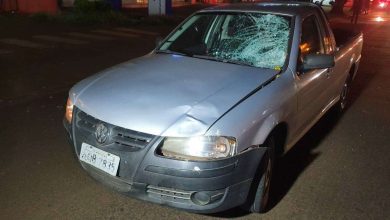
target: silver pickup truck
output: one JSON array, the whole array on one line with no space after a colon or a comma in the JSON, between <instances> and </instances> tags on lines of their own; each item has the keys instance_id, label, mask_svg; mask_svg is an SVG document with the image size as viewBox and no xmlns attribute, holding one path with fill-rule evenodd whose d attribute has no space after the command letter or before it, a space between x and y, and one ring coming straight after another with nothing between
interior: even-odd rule
<instances>
[{"instance_id":1,"label":"silver pickup truck","mask_svg":"<svg viewBox=\"0 0 390 220\"><path fill-rule=\"evenodd\" d=\"M252 212L262 212L266 210L275 158L287 151L332 107L341 111L345 109L350 84L358 69L363 41L363 35L346 31L336 38L321 8L311 3L262 2L255 4L241 4L218 6L199 11L184 21L148 55L117 65L78 83L69 92L64 123L70 141L81 165L92 177L118 191L143 200L200 213L212 213L240 206Z\"/></svg>"}]
</instances>

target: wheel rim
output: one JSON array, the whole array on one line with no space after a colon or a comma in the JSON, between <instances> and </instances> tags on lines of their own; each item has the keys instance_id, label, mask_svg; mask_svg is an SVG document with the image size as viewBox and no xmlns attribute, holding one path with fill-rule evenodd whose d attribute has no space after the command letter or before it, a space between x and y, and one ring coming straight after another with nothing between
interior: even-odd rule
<instances>
[{"instance_id":1,"label":"wheel rim","mask_svg":"<svg viewBox=\"0 0 390 220\"><path fill-rule=\"evenodd\" d=\"M344 84L340 99L341 99L340 101L340 105L341 109L345 109L347 102L347 98L349 87L348 82L344 82L346 83Z\"/></svg>"},{"instance_id":2,"label":"wheel rim","mask_svg":"<svg viewBox=\"0 0 390 220\"><path fill-rule=\"evenodd\" d=\"M265 172L264 181L264 185L263 198L261 202L261 206L264 208L266 205L268 201L270 189L270 183L272 171L272 162L270 156L267 161L267 167Z\"/></svg>"}]
</instances>

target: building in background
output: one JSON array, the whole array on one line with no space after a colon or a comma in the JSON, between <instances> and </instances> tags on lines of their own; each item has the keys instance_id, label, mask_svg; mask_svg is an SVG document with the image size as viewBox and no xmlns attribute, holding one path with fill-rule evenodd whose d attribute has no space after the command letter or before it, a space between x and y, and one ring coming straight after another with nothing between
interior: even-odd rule
<instances>
[{"instance_id":1,"label":"building in background","mask_svg":"<svg viewBox=\"0 0 390 220\"><path fill-rule=\"evenodd\" d=\"M59 6L64 7L73 7L75 0L12 0L0 0L0 11L16 12L28 14L39 13L44 12L42 13L56 14L59 10ZM152 8L153 13L148 14L154 15L158 15L169 14L171 6L175 7L200 3L213 4L224 3L230 0L149 0L129 0L108 0L117 11L120 7L125 8L149 8L149 13ZM100 1L98 0L88 0L91 1ZM247 1L249 0L242 0Z\"/></svg>"},{"instance_id":2,"label":"building in background","mask_svg":"<svg viewBox=\"0 0 390 220\"><path fill-rule=\"evenodd\" d=\"M200 3L205 3L214 4L226 2L223 0L172 0L172 2L173 6L177 6L193 4ZM139 7L147 7L148 5L148 0L122 0L122 7L126 8ZM62 0L63 2L63 6L66 7L72 7L75 0ZM94 0L90 0L92 1Z\"/></svg>"},{"instance_id":3,"label":"building in background","mask_svg":"<svg viewBox=\"0 0 390 220\"><path fill-rule=\"evenodd\" d=\"M21 13L26 14L39 13L43 12L45 13L54 14L58 12L58 4L57 0L0 0L0 7L1 11L9 11Z\"/></svg>"}]
</instances>

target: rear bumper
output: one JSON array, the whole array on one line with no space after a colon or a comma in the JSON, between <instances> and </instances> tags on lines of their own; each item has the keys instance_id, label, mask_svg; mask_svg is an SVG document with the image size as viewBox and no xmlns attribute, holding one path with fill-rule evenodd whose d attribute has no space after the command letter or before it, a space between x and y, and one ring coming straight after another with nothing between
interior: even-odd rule
<instances>
[{"instance_id":1,"label":"rear bumper","mask_svg":"<svg viewBox=\"0 0 390 220\"><path fill-rule=\"evenodd\" d=\"M64 125L67 131L68 137L73 146L75 156L79 156L81 142L86 142L96 147L119 156L121 160L117 176L112 176L100 170L80 161L81 166L86 170L89 175L99 182L121 193L146 201L199 213L213 213L222 211L243 204L246 200L251 187L253 178L256 172L262 158L266 151L266 148L260 147L250 149L233 157L221 160L196 162L192 161L184 161L169 159L156 154L155 152L163 138L161 137L156 138L149 146L142 150L131 152L122 152L108 146L100 146L88 139L82 140L78 140L77 129L64 120Z\"/></svg>"}]
</instances>

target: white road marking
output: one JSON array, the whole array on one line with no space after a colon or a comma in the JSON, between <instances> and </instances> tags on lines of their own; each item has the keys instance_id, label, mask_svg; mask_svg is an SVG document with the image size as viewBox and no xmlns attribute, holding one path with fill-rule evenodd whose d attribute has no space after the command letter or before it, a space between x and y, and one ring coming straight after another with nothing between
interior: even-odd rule
<instances>
[{"instance_id":1,"label":"white road marking","mask_svg":"<svg viewBox=\"0 0 390 220\"><path fill-rule=\"evenodd\" d=\"M106 36L100 36L92 34L88 34L75 32L70 32L72 33L68 33L66 34L74 37L79 37L88 39L97 40L113 40L114 38Z\"/></svg>"},{"instance_id":2,"label":"white road marking","mask_svg":"<svg viewBox=\"0 0 390 220\"><path fill-rule=\"evenodd\" d=\"M66 38L54 36L42 35L35 35L37 36L33 36L33 38L54 42L70 44L79 45L83 44L87 44L88 42L80 40Z\"/></svg>"},{"instance_id":3,"label":"white road marking","mask_svg":"<svg viewBox=\"0 0 390 220\"><path fill-rule=\"evenodd\" d=\"M128 33L119 32L106 30L96 30L92 31L92 32L96 33L109 35L121 37L139 37L139 35L132 34Z\"/></svg>"},{"instance_id":4,"label":"white road marking","mask_svg":"<svg viewBox=\"0 0 390 220\"><path fill-rule=\"evenodd\" d=\"M138 34L151 35L153 36L160 35L160 33L153 32L147 31L136 29L121 27L119 28L115 28L115 30L121 31L130 32Z\"/></svg>"},{"instance_id":5,"label":"white road marking","mask_svg":"<svg viewBox=\"0 0 390 220\"><path fill-rule=\"evenodd\" d=\"M0 39L0 42L3 43L17 46L24 47L32 48L37 49L47 48L47 47L41 44L40 44L33 42L25 40L15 39L11 38L8 38L4 39Z\"/></svg>"}]
</instances>

